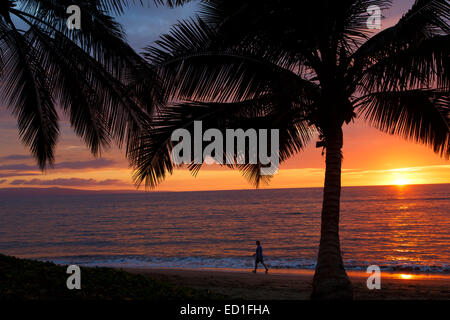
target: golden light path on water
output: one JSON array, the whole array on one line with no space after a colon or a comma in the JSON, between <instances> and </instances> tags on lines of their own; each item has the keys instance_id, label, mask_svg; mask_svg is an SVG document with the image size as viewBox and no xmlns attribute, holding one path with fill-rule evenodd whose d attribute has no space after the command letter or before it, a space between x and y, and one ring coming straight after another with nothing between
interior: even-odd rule
<instances>
[{"instance_id":1,"label":"golden light path on water","mask_svg":"<svg viewBox=\"0 0 450 320\"><path fill-rule=\"evenodd\" d=\"M380 275L382 279L421 281L427 280L432 281L441 281L450 282L450 275L446 274L432 274L420 273L414 274L406 273L390 272L382 271ZM276 275L293 275L314 276L314 270L296 269L272 269L269 273ZM347 274L351 277L365 280L369 277L370 273L362 271L347 270ZM215 271L234 272L247 273L250 271L246 269L216 268L199 268L201 270L208 271ZM200 270L199 269L190 269L193 270Z\"/></svg>"}]
</instances>

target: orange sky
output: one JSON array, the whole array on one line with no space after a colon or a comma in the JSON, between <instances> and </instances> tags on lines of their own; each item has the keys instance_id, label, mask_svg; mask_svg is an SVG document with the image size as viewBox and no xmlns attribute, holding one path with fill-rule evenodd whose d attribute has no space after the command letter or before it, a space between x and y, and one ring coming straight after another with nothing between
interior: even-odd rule
<instances>
[{"instance_id":1,"label":"orange sky","mask_svg":"<svg viewBox=\"0 0 450 320\"><path fill-rule=\"evenodd\" d=\"M123 152L113 148L102 155L102 159L96 160L90 155L83 143L73 133L66 122L61 122L62 136L59 141L56 157L58 167L43 174L36 169L34 161L28 157L28 150L19 142L15 121L4 108L0 107L0 188L11 187L70 187L82 189L111 189L118 190L135 188L131 180L131 173ZM362 120L344 127L344 156L342 182L344 186L402 184L450 183L450 163L432 152L429 148L381 132L366 125ZM262 187L277 188L318 187L323 186L324 170L324 158L321 154L321 149L314 148L314 139L308 148L281 166L280 170L269 185ZM251 187L238 171L206 166L195 179L187 170L178 170L155 190L162 191L245 189ZM383 27L393 24L399 17L399 13L386 17Z\"/></svg>"},{"instance_id":2,"label":"orange sky","mask_svg":"<svg viewBox=\"0 0 450 320\"><path fill-rule=\"evenodd\" d=\"M31 158L20 157L16 155L27 155L26 149L19 143L16 128L0 129L0 143L2 147L0 155L0 187L48 187L52 186L108 190L135 189L131 179L131 173L123 152L114 148L104 153L102 159L95 161L81 141L71 133L66 123L63 127L63 134L57 149L57 168L49 170L43 174L33 168L35 164ZM342 182L344 186L373 185L380 185L404 183L414 184L439 183L450 183L450 166L449 161L441 158L425 146L405 141L398 137L385 134L368 126L361 120L344 128L344 156ZM314 139L306 150L282 164L279 171L267 188L319 187L323 185L324 171L324 158L321 153L321 149L315 149ZM241 175L238 171L206 166L195 179L187 170L178 170L155 190L162 191L245 189L252 187Z\"/></svg>"}]
</instances>

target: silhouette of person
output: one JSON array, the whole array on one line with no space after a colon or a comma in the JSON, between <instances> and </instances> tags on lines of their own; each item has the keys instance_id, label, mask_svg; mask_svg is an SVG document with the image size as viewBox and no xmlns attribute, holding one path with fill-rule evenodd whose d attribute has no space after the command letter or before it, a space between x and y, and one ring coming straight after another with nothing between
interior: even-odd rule
<instances>
[{"instance_id":1,"label":"silhouette of person","mask_svg":"<svg viewBox=\"0 0 450 320\"><path fill-rule=\"evenodd\" d=\"M264 262L263 258L262 245L261 247L260 241L256 241L257 249L256 247L255 262L255 267L253 271L253 273L256 273L258 263L262 263L262 264L265 268L265 272L267 273L269 269L268 268Z\"/></svg>"}]
</instances>

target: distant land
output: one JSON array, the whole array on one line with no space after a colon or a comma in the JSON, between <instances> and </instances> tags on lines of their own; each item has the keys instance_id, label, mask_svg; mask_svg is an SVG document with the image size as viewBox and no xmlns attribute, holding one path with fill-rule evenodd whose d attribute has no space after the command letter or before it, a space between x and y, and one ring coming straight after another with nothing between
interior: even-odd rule
<instances>
[{"instance_id":1,"label":"distant land","mask_svg":"<svg viewBox=\"0 0 450 320\"><path fill-rule=\"evenodd\" d=\"M145 191L144 189L138 190L90 190L70 188L62 188L58 187L42 188L25 187L23 188L0 188L0 197L19 196L33 196L56 195L71 195L114 194L132 194L155 193L170 193L187 192L191 193L204 192L242 191L249 190L281 190L274 188L266 188L256 189L252 188L237 190L239 189L225 190L216 190L194 191L178 191L156 190L149 190ZM376 185L372 186L344 186L341 188L371 188L384 187L387 185ZM447 182L443 184L410 184L405 186L434 185L450 186ZM287 189L323 189L323 187L306 187L304 188L300 187L298 188L284 188Z\"/></svg>"},{"instance_id":2,"label":"distant land","mask_svg":"<svg viewBox=\"0 0 450 320\"><path fill-rule=\"evenodd\" d=\"M31 195L35 196L46 195L78 195L101 194L125 194L142 193L145 191L121 190L84 190L80 189L64 188L53 187L51 188L0 188L0 196L27 196Z\"/></svg>"}]
</instances>

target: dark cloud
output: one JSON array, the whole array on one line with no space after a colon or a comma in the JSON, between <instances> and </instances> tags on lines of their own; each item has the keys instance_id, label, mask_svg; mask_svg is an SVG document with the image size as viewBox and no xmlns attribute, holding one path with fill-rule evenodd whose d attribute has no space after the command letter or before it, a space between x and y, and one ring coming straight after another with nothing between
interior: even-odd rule
<instances>
[{"instance_id":1,"label":"dark cloud","mask_svg":"<svg viewBox=\"0 0 450 320\"><path fill-rule=\"evenodd\" d=\"M54 168L57 169L98 169L103 168L110 167L116 163L114 160L106 159L94 159L96 160L80 161L73 161L63 162L55 164ZM37 166L33 165L23 164L9 164L0 166L0 171L13 170L18 171L22 171L26 170L31 171L35 171L39 170Z\"/></svg>"},{"instance_id":2,"label":"dark cloud","mask_svg":"<svg viewBox=\"0 0 450 320\"><path fill-rule=\"evenodd\" d=\"M10 185L30 185L51 186L102 186L121 185L125 184L120 180L116 179L98 180L92 179L70 178L58 178L60 179L44 180L40 179L22 180L15 180L10 183Z\"/></svg>"},{"instance_id":3,"label":"dark cloud","mask_svg":"<svg viewBox=\"0 0 450 320\"><path fill-rule=\"evenodd\" d=\"M15 172L12 172L8 173L0 173L0 178L14 177L21 176L33 176L40 175L40 173L31 173L27 172L19 173Z\"/></svg>"},{"instance_id":4,"label":"dark cloud","mask_svg":"<svg viewBox=\"0 0 450 320\"><path fill-rule=\"evenodd\" d=\"M55 169L97 169L101 168L110 167L116 163L114 160L106 159L94 159L96 160L86 161L81 161L63 162L59 163L54 166Z\"/></svg>"},{"instance_id":5,"label":"dark cloud","mask_svg":"<svg viewBox=\"0 0 450 320\"><path fill-rule=\"evenodd\" d=\"M7 164L9 165L4 165L0 166L0 171L4 171L15 170L19 171L32 170L30 171L38 170L37 166L24 164Z\"/></svg>"},{"instance_id":6,"label":"dark cloud","mask_svg":"<svg viewBox=\"0 0 450 320\"><path fill-rule=\"evenodd\" d=\"M31 159L31 156L27 155L12 154L12 155L5 156L0 158L2 160L8 161L9 160L27 160Z\"/></svg>"}]
</instances>

